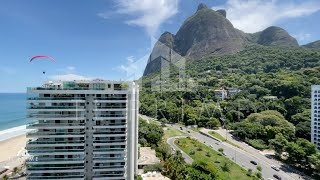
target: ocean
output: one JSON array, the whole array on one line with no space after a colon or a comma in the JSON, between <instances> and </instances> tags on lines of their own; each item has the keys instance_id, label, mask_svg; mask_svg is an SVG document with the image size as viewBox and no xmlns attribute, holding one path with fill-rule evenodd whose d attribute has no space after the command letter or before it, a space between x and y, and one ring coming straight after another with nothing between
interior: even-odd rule
<instances>
[{"instance_id":1,"label":"ocean","mask_svg":"<svg viewBox=\"0 0 320 180\"><path fill-rule=\"evenodd\" d=\"M0 141L20 135L24 134L26 130L25 129L25 125L27 124L26 115L26 94L24 93L0 93Z\"/></svg>"}]
</instances>

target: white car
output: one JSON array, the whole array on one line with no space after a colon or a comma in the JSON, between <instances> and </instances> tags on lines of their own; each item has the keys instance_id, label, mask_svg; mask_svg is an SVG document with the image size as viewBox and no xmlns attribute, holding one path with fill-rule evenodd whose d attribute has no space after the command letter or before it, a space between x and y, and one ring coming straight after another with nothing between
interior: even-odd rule
<instances>
[{"instance_id":1,"label":"white car","mask_svg":"<svg viewBox=\"0 0 320 180\"><path fill-rule=\"evenodd\" d=\"M279 171L281 170L277 167L273 165L272 164L271 168L277 171Z\"/></svg>"}]
</instances>

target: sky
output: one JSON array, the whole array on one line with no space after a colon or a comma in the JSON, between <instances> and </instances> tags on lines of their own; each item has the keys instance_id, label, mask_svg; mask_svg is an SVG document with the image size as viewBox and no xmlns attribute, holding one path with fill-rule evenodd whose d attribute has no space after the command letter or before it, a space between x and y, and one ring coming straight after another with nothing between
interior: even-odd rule
<instances>
[{"instance_id":1,"label":"sky","mask_svg":"<svg viewBox=\"0 0 320 180\"><path fill-rule=\"evenodd\" d=\"M236 28L249 33L260 31L272 25L282 27L298 40L301 45L320 39L320 0L314 0L174 0L100 0L90 1L80 0L74 1L30 0L26 1L16 0L2 0L0 4L0 92L25 92L28 86L40 86L43 81L54 80L92 79L99 78L111 80L127 80L138 79L142 74L151 50L158 37L165 31L176 33L184 20L195 12L199 3L204 2L210 9L226 9L228 18ZM49 55L57 61L55 62L45 59L38 59L30 63L30 58L37 55Z\"/></svg>"}]
</instances>

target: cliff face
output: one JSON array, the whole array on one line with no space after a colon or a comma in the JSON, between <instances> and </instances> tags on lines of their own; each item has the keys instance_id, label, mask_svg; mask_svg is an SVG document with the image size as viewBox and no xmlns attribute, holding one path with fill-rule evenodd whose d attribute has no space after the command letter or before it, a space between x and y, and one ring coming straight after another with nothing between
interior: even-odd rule
<instances>
[{"instance_id":1,"label":"cliff face","mask_svg":"<svg viewBox=\"0 0 320 180\"><path fill-rule=\"evenodd\" d=\"M286 46L297 47L299 46L297 40L288 34L288 32L283 29L279 27L271 26L273 27L270 27L261 32L258 38L257 43L262 45L273 46L282 46L282 47Z\"/></svg>"},{"instance_id":2,"label":"cliff face","mask_svg":"<svg viewBox=\"0 0 320 180\"><path fill-rule=\"evenodd\" d=\"M305 45L303 45L303 47L310 48L320 48L320 40L316 41L315 41Z\"/></svg>"},{"instance_id":3,"label":"cliff face","mask_svg":"<svg viewBox=\"0 0 320 180\"><path fill-rule=\"evenodd\" d=\"M185 56L189 59L198 59L208 55L219 55L237 52L242 49L245 44L245 40L242 36L239 30L235 29L231 23L226 19L224 15L211 9L210 9L203 5L199 5L197 12L192 16L187 19L181 27L175 36L174 43L174 50L183 56Z\"/></svg>"},{"instance_id":4,"label":"cliff face","mask_svg":"<svg viewBox=\"0 0 320 180\"><path fill-rule=\"evenodd\" d=\"M232 23L226 18L227 14L225 10L219 10L215 11L209 8L204 4L200 4L195 14L185 20L175 36L169 32L166 32L161 35L158 42L155 45L151 54L146 68L144 72L144 76L154 72L159 71L164 61L167 62L177 61L177 59L172 59L172 54L175 54L174 58L185 58L188 60L198 60L204 57L215 55L224 55L238 52L244 48L247 44L251 43L269 46L292 47L299 46L296 39L289 35L289 33L282 28L273 26L266 29L260 32L254 33L253 34L245 33L233 27ZM319 47L319 42L312 45L305 45L305 47Z\"/></svg>"}]
</instances>

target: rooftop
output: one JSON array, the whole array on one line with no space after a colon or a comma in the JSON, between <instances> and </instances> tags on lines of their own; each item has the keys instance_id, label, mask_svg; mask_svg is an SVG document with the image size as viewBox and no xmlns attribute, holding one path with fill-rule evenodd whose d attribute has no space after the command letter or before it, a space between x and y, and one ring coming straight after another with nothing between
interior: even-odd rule
<instances>
[{"instance_id":1,"label":"rooftop","mask_svg":"<svg viewBox=\"0 0 320 180\"><path fill-rule=\"evenodd\" d=\"M65 81L48 81L44 83L41 87L29 87L26 89L31 90L127 90L129 87L134 85L134 82L118 81L103 80L99 79L94 79L96 80L85 80Z\"/></svg>"}]
</instances>

